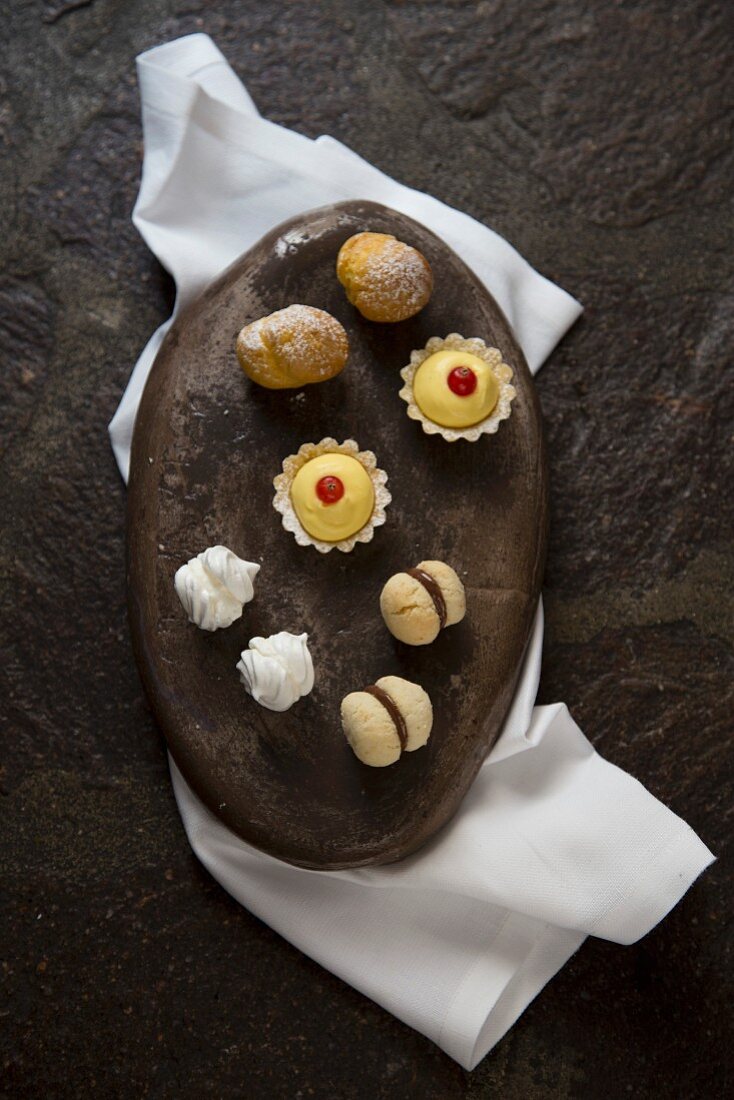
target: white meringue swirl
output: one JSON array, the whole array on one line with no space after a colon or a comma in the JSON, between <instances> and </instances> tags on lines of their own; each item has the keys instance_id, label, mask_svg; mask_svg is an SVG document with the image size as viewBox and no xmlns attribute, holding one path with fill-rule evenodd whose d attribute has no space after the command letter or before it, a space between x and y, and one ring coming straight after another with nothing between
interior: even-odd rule
<instances>
[{"instance_id":1,"label":"white meringue swirl","mask_svg":"<svg viewBox=\"0 0 734 1100\"><path fill-rule=\"evenodd\" d=\"M307 645L308 637L306 633L294 635L284 631L266 638L256 637L250 640L248 649L243 651L237 667L246 690L261 705L269 710L281 712L290 708L297 700L311 691L314 684L314 673L312 659Z\"/></svg>"},{"instance_id":2,"label":"white meringue swirl","mask_svg":"<svg viewBox=\"0 0 734 1100\"><path fill-rule=\"evenodd\" d=\"M254 595L253 581L260 569L260 565L241 559L225 546L217 545L208 548L177 570L174 580L176 591L189 620L204 630L212 631L229 626L242 615L244 604L250 602Z\"/></svg>"}]
</instances>

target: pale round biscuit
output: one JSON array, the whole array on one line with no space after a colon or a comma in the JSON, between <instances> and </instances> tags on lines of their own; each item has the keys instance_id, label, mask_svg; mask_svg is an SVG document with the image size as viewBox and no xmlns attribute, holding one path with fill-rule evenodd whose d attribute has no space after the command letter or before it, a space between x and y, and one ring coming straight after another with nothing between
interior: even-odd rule
<instances>
[{"instance_id":1,"label":"pale round biscuit","mask_svg":"<svg viewBox=\"0 0 734 1100\"><path fill-rule=\"evenodd\" d=\"M402 572L394 575L385 584L380 597L380 609L387 628L398 640L413 646L429 644L434 641L440 630L440 620L434 603L427 589L418 580L406 573Z\"/></svg>"},{"instance_id":2,"label":"pale round biscuit","mask_svg":"<svg viewBox=\"0 0 734 1100\"><path fill-rule=\"evenodd\" d=\"M452 567L441 561L428 560L420 562L417 567L431 575L440 586L446 606L446 626L454 625L462 620L466 613L466 598L464 585L458 575Z\"/></svg>"},{"instance_id":3,"label":"pale round biscuit","mask_svg":"<svg viewBox=\"0 0 734 1100\"><path fill-rule=\"evenodd\" d=\"M405 572L399 572L388 579L380 595L380 609L387 628L398 640L413 646L430 644L437 637L441 627L439 614L429 591L418 579ZM420 561L417 568L430 575L440 587L446 607L446 626L454 625L464 618L466 611L466 600L464 586L456 572L443 561Z\"/></svg>"},{"instance_id":4,"label":"pale round biscuit","mask_svg":"<svg viewBox=\"0 0 734 1100\"><path fill-rule=\"evenodd\" d=\"M341 721L346 738L358 759L367 765L374 767L384 767L396 762L401 754L400 740L394 723L389 713L381 702L372 695L362 691L356 691L345 696L341 704Z\"/></svg>"},{"instance_id":5,"label":"pale round biscuit","mask_svg":"<svg viewBox=\"0 0 734 1100\"><path fill-rule=\"evenodd\" d=\"M430 735L433 722L433 712L430 698L427 693L420 685L393 675L389 675L376 680L376 685L389 695L399 710L406 724L407 736L406 751L413 751L425 745Z\"/></svg>"}]
</instances>

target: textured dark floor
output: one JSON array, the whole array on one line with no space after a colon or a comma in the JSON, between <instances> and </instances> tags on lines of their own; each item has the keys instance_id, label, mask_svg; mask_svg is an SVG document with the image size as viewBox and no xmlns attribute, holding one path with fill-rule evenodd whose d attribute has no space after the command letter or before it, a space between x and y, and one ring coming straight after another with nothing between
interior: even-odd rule
<instances>
[{"instance_id":1,"label":"textured dark floor","mask_svg":"<svg viewBox=\"0 0 734 1100\"><path fill-rule=\"evenodd\" d=\"M699 0L360 3L163 0L15 0L5 8L0 114L3 278L0 294L0 654L3 997L0 1003L1 1093L20 1097L155 1096L379 1098L718 1097L731 1092L732 923L730 862L732 823L732 434L734 311L731 207L734 46L731 4ZM330 131L390 173L471 213L508 236L536 266L583 299L587 312L538 379L550 444L553 520L546 588L548 626L542 701L565 700L599 750L637 776L696 828L721 858L658 929L632 948L590 940L473 1075L466 1074L433 1046L295 951L233 903L196 864L186 844L172 798L162 745L140 689L128 639L123 572L123 493L105 431L137 353L171 305L171 287L129 222L142 153L133 57L144 48L198 28L212 33L268 117L311 135Z\"/></svg>"}]
</instances>

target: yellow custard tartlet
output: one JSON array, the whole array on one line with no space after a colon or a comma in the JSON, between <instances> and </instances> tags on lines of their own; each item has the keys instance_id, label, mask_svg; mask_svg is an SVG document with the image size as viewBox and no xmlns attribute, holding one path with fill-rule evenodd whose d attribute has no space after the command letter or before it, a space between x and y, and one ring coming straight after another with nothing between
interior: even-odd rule
<instances>
[{"instance_id":1,"label":"yellow custard tartlet","mask_svg":"<svg viewBox=\"0 0 734 1100\"><path fill-rule=\"evenodd\" d=\"M367 543L373 538L374 528L385 523L385 509L392 498L386 487L387 474L378 468L375 456L371 451L360 451L355 440L347 440L340 444L333 438L326 438L317 443L307 443L301 446L297 454L288 456L283 462L283 472L274 479L275 495L272 505L281 515L284 528L292 533L299 545L312 545L323 554L335 548L345 552L351 551L358 542Z\"/></svg>"},{"instance_id":2,"label":"yellow custard tartlet","mask_svg":"<svg viewBox=\"0 0 734 1100\"><path fill-rule=\"evenodd\" d=\"M399 395L408 405L407 413L410 418L420 421L424 431L429 434L439 434L450 443L462 438L474 443L482 435L496 432L501 421L509 417L515 390L510 383L513 373L498 349L489 347L479 338L464 339L460 334L453 333L445 338L431 337L424 348L411 352L411 363L400 372L404 383Z\"/></svg>"}]
</instances>

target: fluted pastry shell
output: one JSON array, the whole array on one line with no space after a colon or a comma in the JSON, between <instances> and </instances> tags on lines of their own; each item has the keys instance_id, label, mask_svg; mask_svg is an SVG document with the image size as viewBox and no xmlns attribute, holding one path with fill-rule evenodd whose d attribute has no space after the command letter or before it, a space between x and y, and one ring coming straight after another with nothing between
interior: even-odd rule
<instances>
[{"instance_id":1,"label":"fluted pastry shell","mask_svg":"<svg viewBox=\"0 0 734 1100\"><path fill-rule=\"evenodd\" d=\"M404 383L399 395L407 404L407 414L411 419L419 421L425 433L431 435L440 434L447 442L454 442L460 439L475 442L484 434L496 434L501 422L509 418L511 411L511 403L517 392L511 384L513 371L503 360L501 352L496 348L490 347L480 338L465 338L456 332L444 337L431 337L423 349L411 351L410 363L400 371ZM432 355L445 350L465 352L476 356L487 363L499 384L499 396L496 404L489 415L479 422L466 427L446 427L429 418L416 403L413 390L413 381L420 366Z\"/></svg>"},{"instance_id":2,"label":"fluted pastry shell","mask_svg":"<svg viewBox=\"0 0 734 1100\"><path fill-rule=\"evenodd\" d=\"M361 451L355 440L348 439L341 443L328 436L317 443L304 443L295 454L289 455L283 460L281 473L274 478L273 484L276 491L273 500L273 506L282 516L282 526L293 535L300 546L313 546L321 553L327 553L333 549L348 553L359 543L367 543L372 540L375 528L383 525L386 520L385 510L392 498L386 486L387 473L378 467L375 454L371 451ZM364 468L371 480L374 494L373 510L366 523L354 534L339 541L333 542L316 539L303 527L296 513L291 497L291 488L297 473L306 463L319 456L328 453L340 453L356 459Z\"/></svg>"}]
</instances>

